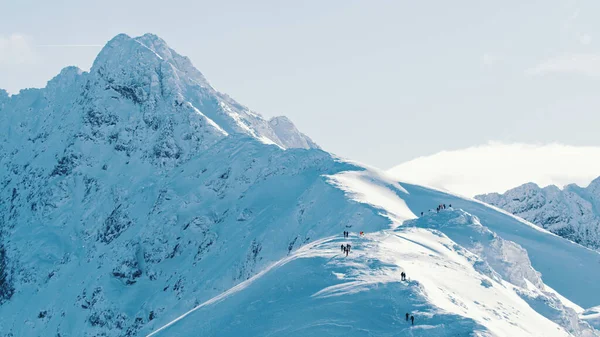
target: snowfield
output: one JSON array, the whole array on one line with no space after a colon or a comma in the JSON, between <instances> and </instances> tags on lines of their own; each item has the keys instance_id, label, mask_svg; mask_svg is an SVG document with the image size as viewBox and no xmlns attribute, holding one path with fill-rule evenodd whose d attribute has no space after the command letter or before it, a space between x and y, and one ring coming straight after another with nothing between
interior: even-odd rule
<instances>
[{"instance_id":1,"label":"snowfield","mask_svg":"<svg viewBox=\"0 0 600 337\"><path fill-rule=\"evenodd\" d=\"M102 50L89 73L67 67L43 89L29 89L12 96L0 92L0 337L75 336L421 336L595 336L600 302L600 255L483 203L392 179L378 170L337 158L321 149L284 117L266 120L210 86L187 58L178 54L157 37L149 34L136 38L118 35ZM342 245L351 244L349 256L342 253ZM415 316L414 326L405 318L406 312ZM434 211L440 203L449 206L439 212ZM408 281L401 281L400 273L407 272ZM342 231L352 232L349 238L343 238Z\"/></svg>"}]
</instances>

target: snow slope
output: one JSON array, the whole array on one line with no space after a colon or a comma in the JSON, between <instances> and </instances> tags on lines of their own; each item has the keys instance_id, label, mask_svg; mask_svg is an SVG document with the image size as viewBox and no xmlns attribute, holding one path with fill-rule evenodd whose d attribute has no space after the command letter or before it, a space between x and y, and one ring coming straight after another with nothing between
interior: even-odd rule
<instances>
[{"instance_id":1,"label":"snow slope","mask_svg":"<svg viewBox=\"0 0 600 337\"><path fill-rule=\"evenodd\" d=\"M192 336L197 330L208 336L236 336L243 330L249 335L274 336L394 336L400 335L433 336L593 336L597 333L578 317L576 311L563 305L558 296L546 290L538 274L532 268L525 251L516 244L503 240L481 225L476 218L462 211L443 211L439 214L430 215L397 228L344 239L340 237L328 237L305 246L239 286L198 306L186 315L155 329L149 336ZM352 244L351 254L346 258L339 250L340 244ZM415 316L417 324L412 327L404 318L407 311ZM489 244L491 248L481 257L473 254ZM408 281L399 281L402 270L409 275ZM456 241L470 242L468 251ZM450 237L440 230L451 231Z\"/></svg>"},{"instance_id":2,"label":"snow slope","mask_svg":"<svg viewBox=\"0 0 600 337\"><path fill-rule=\"evenodd\" d=\"M12 97L0 91L0 336L147 336L221 336L241 333L248 336L311 335L391 336L400 333L428 336L474 335L483 336L589 336L595 333L574 314L573 303L587 309L600 305L598 254L483 204L419 186L399 183L379 171L341 160L321 150L283 117L268 121L214 90L189 61L152 34L134 38L119 34L102 51L88 74L70 66L49 82L46 88L24 90ZM353 248L349 258L340 257L341 231L366 232L366 237L350 237ZM450 202L456 209L415 219L417 213ZM409 328L403 316L407 310L416 314L416 325ZM406 269L412 281L399 282L399 273Z\"/></svg>"},{"instance_id":3,"label":"snow slope","mask_svg":"<svg viewBox=\"0 0 600 337\"><path fill-rule=\"evenodd\" d=\"M464 210L478 217L484 225L504 239L517 243L527 251L533 267L542 274L545 283L581 307L588 308L596 305L600 300L600 285L596 281L600 276L600 269L590 266L597 266L600 261L600 255L596 252L545 231L530 223L506 213L498 211L480 202L459 197L415 185L403 184L412 197L404 199L408 206L416 212L429 210L434 205L445 203Z\"/></svg>"},{"instance_id":4,"label":"snow slope","mask_svg":"<svg viewBox=\"0 0 600 337\"><path fill-rule=\"evenodd\" d=\"M529 183L510 190L503 194L494 193L476 196L477 199L498 207L529 221L560 236L594 249L600 249L600 178L596 178L585 189L574 184L568 185L561 189L554 185L541 188L537 184Z\"/></svg>"}]
</instances>

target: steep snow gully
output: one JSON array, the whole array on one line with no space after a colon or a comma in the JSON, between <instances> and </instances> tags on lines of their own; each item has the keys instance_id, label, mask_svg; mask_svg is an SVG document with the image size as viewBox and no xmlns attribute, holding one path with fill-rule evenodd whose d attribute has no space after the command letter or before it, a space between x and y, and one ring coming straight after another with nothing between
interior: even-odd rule
<instances>
[{"instance_id":1,"label":"steep snow gully","mask_svg":"<svg viewBox=\"0 0 600 337\"><path fill-rule=\"evenodd\" d=\"M151 33L135 39L121 33L101 50L89 73L68 66L42 89L28 89L11 96L0 89L0 337L280 336L597 336L600 295L600 255L486 204L430 189L393 180L380 171L340 159L322 150L283 116L268 120L214 89L192 63ZM415 318L414 325L405 319L407 313ZM342 250L344 245L352 245L347 256ZM436 212L438 204L453 205Z\"/></svg>"}]
</instances>

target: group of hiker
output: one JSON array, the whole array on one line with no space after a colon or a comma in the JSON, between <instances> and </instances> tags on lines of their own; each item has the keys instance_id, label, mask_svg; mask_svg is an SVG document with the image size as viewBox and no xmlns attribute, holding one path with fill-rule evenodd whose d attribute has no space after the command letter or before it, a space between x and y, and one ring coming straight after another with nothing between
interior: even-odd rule
<instances>
[{"instance_id":1,"label":"group of hiker","mask_svg":"<svg viewBox=\"0 0 600 337\"><path fill-rule=\"evenodd\" d=\"M349 244L345 244L347 245L342 244L341 247L341 251L346 254L347 257L349 253L350 251L351 245ZM348 231L344 231L343 234L344 238L349 238L349 233Z\"/></svg>"},{"instance_id":2,"label":"group of hiker","mask_svg":"<svg viewBox=\"0 0 600 337\"><path fill-rule=\"evenodd\" d=\"M345 244L347 245L342 244L341 247L341 251L346 254L347 257L349 253L351 246L350 244ZM345 238L349 238L349 234L351 234L347 231L344 231L343 233L343 237ZM361 237L363 237L365 232L361 231L360 234Z\"/></svg>"},{"instance_id":3,"label":"group of hiker","mask_svg":"<svg viewBox=\"0 0 600 337\"><path fill-rule=\"evenodd\" d=\"M346 254L347 257L351 249L351 245L349 244L342 244L341 247L341 251ZM411 324L412 325L414 325L414 316L408 313L406 313L406 320L407 322L410 318ZM405 281L407 280L407 276L405 272L403 272L405 271L401 272L401 281ZM349 234L348 230L343 232L343 237L345 238L349 238ZM444 209L446 208L445 204L439 205ZM365 234L362 232L360 232L360 235L362 236ZM440 208L438 206L438 213ZM423 214L422 212L421 215Z\"/></svg>"},{"instance_id":4,"label":"group of hiker","mask_svg":"<svg viewBox=\"0 0 600 337\"><path fill-rule=\"evenodd\" d=\"M442 210L447 209L445 208L451 208L452 206L451 204L447 205L449 206L447 207L446 204L441 204L437 206L436 211L438 213ZM425 215L424 214L424 212L421 212L421 216ZM432 212L431 208L429 211L430 212Z\"/></svg>"},{"instance_id":5,"label":"group of hiker","mask_svg":"<svg viewBox=\"0 0 600 337\"><path fill-rule=\"evenodd\" d=\"M346 254L347 257L349 253L350 252L351 246L350 244L345 244L347 245L342 244L341 247L341 251Z\"/></svg>"},{"instance_id":6,"label":"group of hiker","mask_svg":"<svg viewBox=\"0 0 600 337\"><path fill-rule=\"evenodd\" d=\"M440 213L438 212L441 210L446 209L446 205L445 204L441 204L437 206L436 212ZM447 207L452 207L451 204Z\"/></svg>"}]
</instances>

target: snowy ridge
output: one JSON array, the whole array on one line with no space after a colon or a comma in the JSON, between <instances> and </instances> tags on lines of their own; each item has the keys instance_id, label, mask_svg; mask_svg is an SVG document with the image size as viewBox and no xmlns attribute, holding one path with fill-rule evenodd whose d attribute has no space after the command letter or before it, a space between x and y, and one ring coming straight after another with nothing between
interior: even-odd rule
<instances>
[{"instance_id":1,"label":"snowy ridge","mask_svg":"<svg viewBox=\"0 0 600 337\"><path fill-rule=\"evenodd\" d=\"M235 326L249 326L250 336L259 333L266 335L323 335L340 336L350 334L362 335L361 331L376 335L410 334L416 336L445 336L466 335L489 336L595 336L596 332L578 317L575 311L564 306L555 294L545 291L543 284L531 266L525 251L516 244L500 239L479 223L477 219L462 211L444 211L440 214L409 222L393 231L386 230L361 237L355 235L345 241L340 238L324 238L304 247L244 283L242 292L236 287L147 335L188 336L197 328L211 335L234 336L237 328L224 325L236 316ZM492 249L502 249L507 254L488 253L484 259L474 254L475 245L468 251L437 229L438 225L446 229L451 229L454 239L465 241L473 234L484 241L474 240L474 244L488 244L485 238L492 234L492 242L501 242ZM351 308L334 309L352 299L351 305L365 301L378 301L378 312L354 315ZM269 317L280 317L287 310L304 314L294 318L292 325L274 323ZM352 243L353 254L346 257L338 251L340 243ZM405 321L403 309L415 314L420 324L413 326ZM501 268L502 263L529 273L511 275L506 279L508 268ZM411 278L408 282L399 282L401 271L406 271ZM227 311L228 306L240 308L242 313ZM334 313L324 314L319 308L332 308ZM255 331L252 322L261 320L260 329ZM302 279L302 288L289 287ZM373 317L383 314L386 320ZM308 314L313 309L318 313ZM268 303L279 303L275 307Z\"/></svg>"},{"instance_id":2,"label":"snowy ridge","mask_svg":"<svg viewBox=\"0 0 600 337\"><path fill-rule=\"evenodd\" d=\"M583 188L576 185L568 185L562 190L555 186L549 186L542 188L533 183L529 183L510 190L503 194L494 193L476 196L478 200L488 203L529 221L544 229L575 242L594 249L600 249L600 215L598 211L600 204L600 177L590 183L589 187Z\"/></svg>"}]
</instances>

